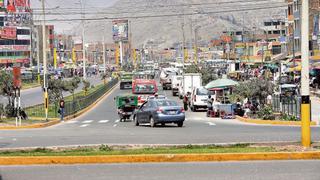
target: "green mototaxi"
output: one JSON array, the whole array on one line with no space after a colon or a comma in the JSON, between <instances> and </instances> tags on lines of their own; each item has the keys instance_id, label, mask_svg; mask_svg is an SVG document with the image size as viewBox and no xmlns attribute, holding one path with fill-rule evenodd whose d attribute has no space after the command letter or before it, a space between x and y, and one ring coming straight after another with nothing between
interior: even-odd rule
<instances>
[{"instance_id":1,"label":"green mototaxi","mask_svg":"<svg viewBox=\"0 0 320 180\"><path fill-rule=\"evenodd\" d=\"M120 121L126 121L128 118L129 120L132 114L133 114L135 110L138 106L138 96L128 95L125 95L121 96L116 96L115 98L116 102L116 106L118 110L118 114L120 119Z\"/></svg>"}]
</instances>

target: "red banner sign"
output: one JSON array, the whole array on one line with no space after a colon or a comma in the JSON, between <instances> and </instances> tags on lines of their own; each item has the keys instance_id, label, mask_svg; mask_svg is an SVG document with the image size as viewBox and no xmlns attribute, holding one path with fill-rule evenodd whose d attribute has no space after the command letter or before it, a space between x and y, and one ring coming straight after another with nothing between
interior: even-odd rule
<instances>
[{"instance_id":1,"label":"red banner sign","mask_svg":"<svg viewBox=\"0 0 320 180\"><path fill-rule=\"evenodd\" d=\"M13 67L13 83L15 88L20 88L21 86L21 68L19 67Z\"/></svg>"}]
</instances>

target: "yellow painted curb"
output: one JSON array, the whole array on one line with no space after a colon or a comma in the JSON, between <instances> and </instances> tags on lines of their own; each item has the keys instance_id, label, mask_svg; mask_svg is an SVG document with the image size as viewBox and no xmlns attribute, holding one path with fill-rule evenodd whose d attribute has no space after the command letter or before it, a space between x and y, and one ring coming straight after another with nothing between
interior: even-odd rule
<instances>
[{"instance_id":1,"label":"yellow painted curb","mask_svg":"<svg viewBox=\"0 0 320 180\"><path fill-rule=\"evenodd\" d=\"M31 125L23 126L15 127L17 126L4 126L0 127L0 130L7 130L24 129L28 129L43 128L55 125L61 122L60 121L58 118L53 118L48 120L52 120L52 121L44 123L40 123ZM86 112L90 111L95 105L108 95L116 86L117 88L118 83L111 88L102 96L96 100L96 101L86 108L80 111L73 115L67 116L63 119L66 121L73 119L77 117L78 117ZM42 119L40 118L32 118L32 117L29 119L40 120Z\"/></svg>"},{"instance_id":2,"label":"yellow painted curb","mask_svg":"<svg viewBox=\"0 0 320 180\"><path fill-rule=\"evenodd\" d=\"M240 121L248 123L258 124L265 125L285 125L289 126L290 125L301 126L301 122L299 121L287 121L271 120L266 120L254 119L246 118L238 116L235 117ZM316 122L312 121L311 124L312 126L316 126L317 125Z\"/></svg>"},{"instance_id":3,"label":"yellow painted curb","mask_svg":"<svg viewBox=\"0 0 320 180\"><path fill-rule=\"evenodd\" d=\"M13 157L0 157L0 165L25 165L48 164L81 164L104 163L144 163L159 162L157 163L166 162L199 162L222 161L244 161L267 160L301 160L320 159L320 150L315 152L289 152L267 153L237 153L215 154L170 154L148 155L120 155L98 156L51 156Z\"/></svg>"}]
</instances>

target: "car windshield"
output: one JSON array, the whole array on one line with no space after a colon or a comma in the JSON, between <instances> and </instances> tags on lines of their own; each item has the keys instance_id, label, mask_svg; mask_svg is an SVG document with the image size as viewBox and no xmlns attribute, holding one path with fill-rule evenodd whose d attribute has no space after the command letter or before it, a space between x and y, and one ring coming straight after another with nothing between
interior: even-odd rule
<instances>
[{"instance_id":1,"label":"car windshield","mask_svg":"<svg viewBox=\"0 0 320 180\"><path fill-rule=\"evenodd\" d=\"M136 84L135 91L138 93L150 93L155 91L155 86L151 84L138 84L137 86Z\"/></svg>"},{"instance_id":2,"label":"car windshield","mask_svg":"<svg viewBox=\"0 0 320 180\"><path fill-rule=\"evenodd\" d=\"M164 100L166 101L159 101L155 102L157 103L157 106L162 106L160 107L167 106L178 106L178 104L174 101L170 101Z\"/></svg>"},{"instance_id":3,"label":"car windshield","mask_svg":"<svg viewBox=\"0 0 320 180\"><path fill-rule=\"evenodd\" d=\"M202 88L198 88L196 94L197 95L211 95L212 93L206 89Z\"/></svg>"}]
</instances>

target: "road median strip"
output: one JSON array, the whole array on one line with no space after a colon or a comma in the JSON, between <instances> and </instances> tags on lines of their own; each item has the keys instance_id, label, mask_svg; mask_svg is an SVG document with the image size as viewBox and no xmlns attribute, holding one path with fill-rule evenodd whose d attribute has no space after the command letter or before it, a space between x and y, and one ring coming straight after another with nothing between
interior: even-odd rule
<instances>
[{"instance_id":1,"label":"road median strip","mask_svg":"<svg viewBox=\"0 0 320 180\"><path fill-rule=\"evenodd\" d=\"M67 148L67 149L59 147L50 149L45 148L13 150L0 150L0 165L24 165L47 164L80 164L103 163L135 163L188 162L199 162L222 161L244 161L267 160L299 160L320 159L320 155L319 146L314 145L312 149L301 149L301 147L296 144L288 145L274 145L274 146L242 144L236 144L234 145L225 145L221 146L211 145L202 146L196 145L166 147L142 148L131 146L127 149L122 149L125 147L112 148L106 145L102 145L95 147L87 147Z\"/></svg>"},{"instance_id":2,"label":"road median strip","mask_svg":"<svg viewBox=\"0 0 320 180\"><path fill-rule=\"evenodd\" d=\"M61 122L59 119L60 118L51 118L47 119L49 120L48 122L32 124L31 125L17 126L0 126L0 130L6 130L25 129L32 129L49 127L57 124ZM83 114L89 111L93 108L104 98L108 95L116 88L119 83L116 84L108 90L100 97L90 105L87 107L79 111L74 114L67 116L63 119L66 121L71 120L82 115ZM35 120L41 120L41 118L37 117L30 117L30 119Z\"/></svg>"},{"instance_id":3,"label":"road median strip","mask_svg":"<svg viewBox=\"0 0 320 180\"><path fill-rule=\"evenodd\" d=\"M238 116L236 116L236 120L237 118L239 121L253 124L266 125L275 125L292 126L301 126L301 122L299 121L288 121L272 120L268 120L256 119L246 118ZM316 126L317 124L316 122L312 121L311 124L311 126Z\"/></svg>"}]
</instances>

